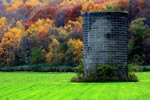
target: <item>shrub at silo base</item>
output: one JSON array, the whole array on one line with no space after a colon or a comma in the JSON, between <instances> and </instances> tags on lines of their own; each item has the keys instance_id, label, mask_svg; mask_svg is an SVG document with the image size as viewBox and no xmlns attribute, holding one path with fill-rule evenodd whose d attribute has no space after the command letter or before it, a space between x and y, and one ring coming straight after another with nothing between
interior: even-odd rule
<instances>
[{"instance_id":1,"label":"shrub at silo base","mask_svg":"<svg viewBox=\"0 0 150 100\"><path fill-rule=\"evenodd\" d=\"M87 75L89 76L85 78L84 75L83 67L84 66L80 65L76 68L77 76L78 77L73 77L71 81L72 82L136 82L138 81L137 76L133 73L135 72L128 72L128 75L122 74L124 75L117 75L115 70L116 67L112 65L97 65L94 72L93 70L90 75Z\"/></svg>"}]
</instances>

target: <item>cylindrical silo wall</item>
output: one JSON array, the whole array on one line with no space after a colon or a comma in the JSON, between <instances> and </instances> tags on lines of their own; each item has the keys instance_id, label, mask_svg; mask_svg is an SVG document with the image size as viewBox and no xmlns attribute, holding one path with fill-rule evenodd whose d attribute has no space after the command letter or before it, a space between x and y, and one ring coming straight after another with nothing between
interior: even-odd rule
<instances>
[{"instance_id":1,"label":"cylindrical silo wall","mask_svg":"<svg viewBox=\"0 0 150 100\"><path fill-rule=\"evenodd\" d=\"M95 67L97 64L104 65L112 64L116 66L118 68L116 68L119 75L121 75L122 72L126 72L127 75L127 68L128 56L127 58L128 52L128 32L127 34L128 26L128 15L127 13L119 12L93 12L89 13L84 13L82 14L83 18L83 31L84 51L84 71L85 77L87 77ZM123 65L124 67L124 68L122 67Z\"/></svg>"}]
</instances>

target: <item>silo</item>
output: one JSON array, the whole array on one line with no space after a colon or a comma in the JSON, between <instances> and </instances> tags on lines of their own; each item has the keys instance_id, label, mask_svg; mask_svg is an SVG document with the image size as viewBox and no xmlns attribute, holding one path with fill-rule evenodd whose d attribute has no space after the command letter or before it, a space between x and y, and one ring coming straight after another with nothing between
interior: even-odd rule
<instances>
[{"instance_id":1,"label":"silo","mask_svg":"<svg viewBox=\"0 0 150 100\"><path fill-rule=\"evenodd\" d=\"M120 12L90 12L88 13L82 13L83 19L83 32L84 52L84 71L85 77L87 77L95 67L95 66L99 64L102 65L107 65L111 63L117 67L116 70L118 74L116 75L120 75L124 74L127 75L128 70L127 66L128 60L127 54L128 56L128 32L127 34L128 26L128 13Z\"/></svg>"}]
</instances>

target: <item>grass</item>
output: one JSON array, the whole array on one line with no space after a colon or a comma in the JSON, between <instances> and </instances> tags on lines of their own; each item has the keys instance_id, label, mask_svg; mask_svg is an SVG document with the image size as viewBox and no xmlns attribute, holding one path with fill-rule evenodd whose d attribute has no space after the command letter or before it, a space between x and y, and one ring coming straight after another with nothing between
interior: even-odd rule
<instances>
[{"instance_id":1,"label":"grass","mask_svg":"<svg viewBox=\"0 0 150 100\"><path fill-rule=\"evenodd\" d=\"M76 74L72 73L44 73L24 72L16 72L12 73L4 72L0 72L0 100L150 100L150 72L148 72L136 73L139 79L139 82L124 82L94 83L71 83L70 81L72 77L76 76Z\"/></svg>"}]
</instances>

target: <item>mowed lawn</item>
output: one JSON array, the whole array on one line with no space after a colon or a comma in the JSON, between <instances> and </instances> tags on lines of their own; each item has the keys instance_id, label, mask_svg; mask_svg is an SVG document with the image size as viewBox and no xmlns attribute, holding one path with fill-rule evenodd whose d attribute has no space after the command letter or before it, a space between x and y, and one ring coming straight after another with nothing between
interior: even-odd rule
<instances>
[{"instance_id":1,"label":"mowed lawn","mask_svg":"<svg viewBox=\"0 0 150 100\"><path fill-rule=\"evenodd\" d=\"M71 78L77 75L73 73L44 73L24 72L20 72L10 73L0 72L0 100L150 100L150 72L136 73L140 81L138 82L120 82L100 83L74 83L70 82Z\"/></svg>"}]
</instances>

